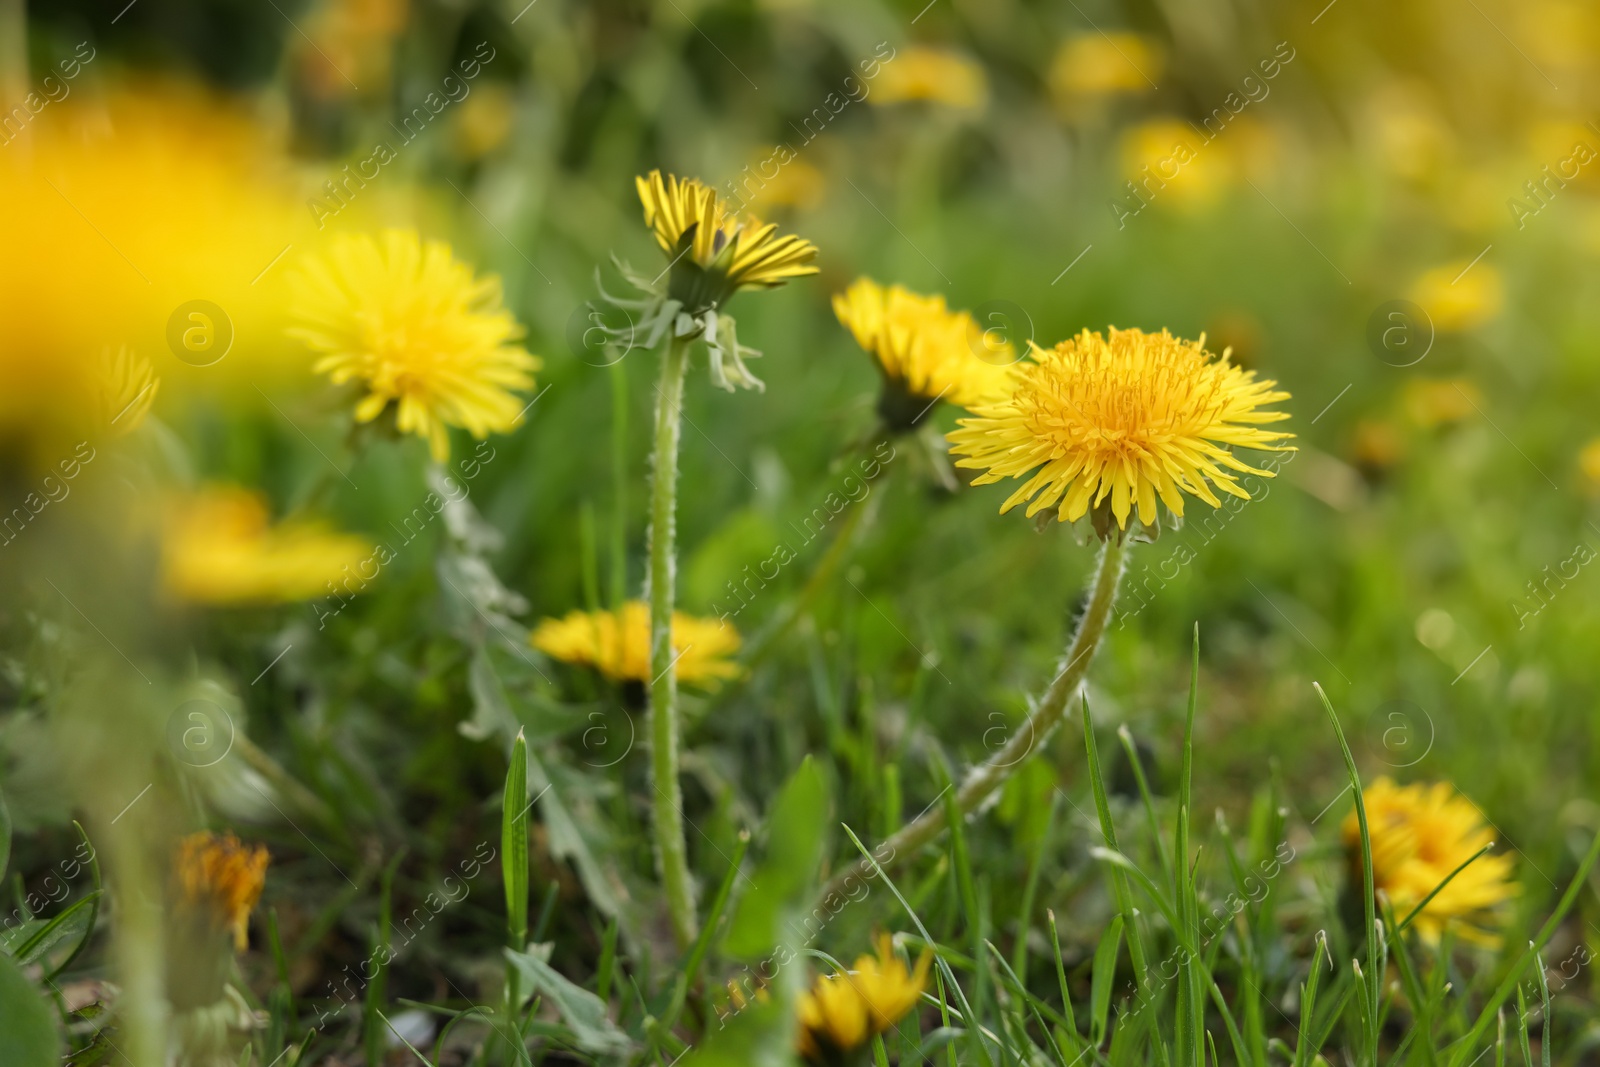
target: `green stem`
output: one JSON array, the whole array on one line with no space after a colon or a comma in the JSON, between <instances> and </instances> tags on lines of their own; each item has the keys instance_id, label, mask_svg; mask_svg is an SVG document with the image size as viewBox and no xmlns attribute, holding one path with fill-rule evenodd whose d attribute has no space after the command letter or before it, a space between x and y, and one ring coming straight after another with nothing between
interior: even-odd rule
<instances>
[{"instance_id":1,"label":"green stem","mask_svg":"<svg viewBox=\"0 0 1600 1067\"><path fill-rule=\"evenodd\" d=\"M1103 544L1091 590L1089 602L1068 647L1062 667L1022 729L988 760L971 771L957 790L954 807L964 816L974 810L1016 771L1035 747L1042 744L1059 722L1073 695L1077 692L1108 624L1125 563L1126 543L1115 535ZM905 858L946 829L945 805L932 804L922 815L904 826L873 851L885 869ZM862 882L872 876L873 866L864 859L842 870L830 883L826 892L846 892L852 878Z\"/></svg>"},{"instance_id":2,"label":"green stem","mask_svg":"<svg viewBox=\"0 0 1600 1067\"><path fill-rule=\"evenodd\" d=\"M675 603L675 527L677 472L683 392L691 338L672 337L664 356L657 392L648 549L648 594L650 614L650 671L649 699L651 714L654 829L657 857L676 941L681 949L695 940L696 920L686 853L679 774L679 732L676 677L670 620Z\"/></svg>"}]
</instances>

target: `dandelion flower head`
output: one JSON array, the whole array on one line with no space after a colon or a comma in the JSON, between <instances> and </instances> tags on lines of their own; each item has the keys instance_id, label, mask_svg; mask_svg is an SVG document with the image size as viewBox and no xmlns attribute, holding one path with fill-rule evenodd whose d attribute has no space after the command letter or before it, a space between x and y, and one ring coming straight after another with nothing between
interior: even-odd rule
<instances>
[{"instance_id":1,"label":"dandelion flower head","mask_svg":"<svg viewBox=\"0 0 1600 1067\"><path fill-rule=\"evenodd\" d=\"M289 333L320 355L312 370L328 374L335 385L357 381L368 391L355 408L356 421L369 423L394 404L397 429L425 438L436 462L449 457L448 427L464 428L477 440L518 427L526 402L514 391L530 389L539 361L516 344L524 332L502 304L502 286L497 276L478 276L441 241L424 242L415 231L390 230L379 236L341 233L322 252L308 257L291 281L294 324Z\"/></svg>"},{"instance_id":2,"label":"dandelion flower head","mask_svg":"<svg viewBox=\"0 0 1600 1067\"><path fill-rule=\"evenodd\" d=\"M231 833L218 836L207 831L186 835L179 843L176 865L177 879L186 905L207 908L219 927L232 932L236 950L243 951L247 944L248 920L262 893L269 856L265 847L244 845Z\"/></svg>"},{"instance_id":3,"label":"dandelion flower head","mask_svg":"<svg viewBox=\"0 0 1600 1067\"><path fill-rule=\"evenodd\" d=\"M650 667L650 630L648 605L641 601L627 601L619 612L571 612L562 618L544 618L529 637L533 647L555 659L594 668L614 681L648 683L653 677ZM712 685L737 676L740 668L730 659L742 642L736 629L718 620L673 612L672 637L677 679L689 684Z\"/></svg>"},{"instance_id":4,"label":"dandelion flower head","mask_svg":"<svg viewBox=\"0 0 1600 1067\"><path fill-rule=\"evenodd\" d=\"M1375 889L1387 895L1397 920L1404 918L1458 868L1496 838L1476 806L1446 782L1400 786L1387 778L1379 778L1362 792L1369 826ZM1447 927L1465 939L1492 946L1498 941L1489 928L1494 922L1493 910L1519 892L1512 875L1512 856L1486 854L1459 872L1426 906L1413 923L1425 940L1435 944ZM1353 871L1359 874L1362 864L1358 818L1353 810L1342 823L1341 834Z\"/></svg>"},{"instance_id":5,"label":"dandelion flower head","mask_svg":"<svg viewBox=\"0 0 1600 1067\"><path fill-rule=\"evenodd\" d=\"M1150 527L1157 520L1157 500L1182 517L1186 493L1219 508L1218 491L1249 500L1236 474L1272 475L1236 459L1233 446L1284 452L1290 434L1261 427L1288 418L1287 413L1262 410L1264 405L1289 398L1272 382L1231 364L1228 351L1216 358L1198 341L1111 327L1106 335L1086 330L1050 349L1033 348L1033 362L1019 365L1015 387L1009 397L977 405L949 436L960 467L982 471L973 484L1027 478L1000 508L1002 512L1028 501L1027 516L1055 508L1059 521L1075 521L1107 500L1118 527L1124 530L1136 507L1140 522Z\"/></svg>"},{"instance_id":6,"label":"dandelion flower head","mask_svg":"<svg viewBox=\"0 0 1600 1067\"><path fill-rule=\"evenodd\" d=\"M924 990L931 963L931 955L925 952L912 970L894 953L890 937L885 933L877 938L877 956L859 956L850 972L821 978L801 997L798 1007L800 1026L798 1045L802 1056L813 1063L828 1063L890 1029L915 1008Z\"/></svg>"}]
</instances>

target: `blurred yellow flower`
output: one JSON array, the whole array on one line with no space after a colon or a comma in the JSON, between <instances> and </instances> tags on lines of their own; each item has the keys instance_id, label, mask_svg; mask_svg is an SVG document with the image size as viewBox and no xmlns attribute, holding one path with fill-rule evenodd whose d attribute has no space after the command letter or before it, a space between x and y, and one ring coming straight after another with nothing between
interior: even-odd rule
<instances>
[{"instance_id":1,"label":"blurred yellow flower","mask_svg":"<svg viewBox=\"0 0 1600 1067\"><path fill-rule=\"evenodd\" d=\"M1504 301L1503 284L1499 272L1487 262L1459 259L1429 270L1420 275L1411 288L1411 299L1427 313L1435 330L1441 333L1456 333L1474 329L1493 319L1501 310Z\"/></svg>"},{"instance_id":2,"label":"blurred yellow flower","mask_svg":"<svg viewBox=\"0 0 1600 1067\"><path fill-rule=\"evenodd\" d=\"M800 1026L797 1045L802 1056L812 1063L830 1064L893 1027L917 1006L924 991L932 960L931 953L925 950L912 971L894 953L891 938L883 933L877 939L877 956L858 956L853 971L817 979L810 990L801 995L797 1010Z\"/></svg>"},{"instance_id":3,"label":"blurred yellow flower","mask_svg":"<svg viewBox=\"0 0 1600 1067\"><path fill-rule=\"evenodd\" d=\"M1232 453L1235 447L1274 451L1293 450L1280 442L1293 435L1258 427L1289 418L1288 413L1261 410L1262 406L1290 398L1270 380L1262 380L1207 351L1204 336L1192 343L1162 332L1110 328L1108 337L1087 330L1049 350L1033 347L1034 362L1021 364L1011 397L973 406L976 417L959 420L960 428L948 435L959 467L983 470L972 484L986 484L1033 474L1001 507L1002 513L1028 500L1027 516L1056 508L1059 521L1074 521L1109 498L1111 513L1122 530L1135 504L1142 524L1155 524L1158 498L1176 515L1184 515L1184 492L1221 507L1212 485L1237 498L1250 499L1231 471L1268 477L1273 473L1248 466Z\"/></svg>"},{"instance_id":4,"label":"blurred yellow flower","mask_svg":"<svg viewBox=\"0 0 1600 1067\"><path fill-rule=\"evenodd\" d=\"M1523 41L1536 61L1560 69L1580 70L1592 64L1595 48L1600 45L1600 24L1592 4L1579 0L1525 0L1511 8L1521 25L1516 29L1517 39Z\"/></svg>"},{"instance_id":5,"label":"blurred yellow flower","mask_svg":"<svg viewBox=\"0 0 1600 1067\"><path fill-rule=\"evenodd\" d=\"M1423 428L1433 428L1462 420L1473 414L1483 400L1482 392L1471 380L1457 378L1453 379L1410 379L1401 394L1403 407L1410 421Z\"/></svg>"},{"instance_id":6,"label":"blurred yellow flower","mask_svg":"<svg viewBox=\"0 0 1600 1067\"><path fill-rule=\"evenodd\" d=\"M294 326L288 332L321 355L312 370L328 374L336 386L358 380L368 391L354 410L357 422L370 422L393 404L398 431L424 437L436 462L449 459L448 426L461 427L480 440L492 432L507 433L520 425L524 401L511 390L530 389L539 361L514 343L524 332L502 304L501 282L496 276L479 277L441 241L423 242L417 232L389 230L379 238L366 234L336 235L323 253L309 256L291 278Z\"/></svg>"},{"instance_id":7,"label":"blurred yellow flower","mask_svg":"<svg viewBox=\"0 0 1600 1067\"><path fill-rule=\"evenodd\" d=\"M505 143L512 132L516 115L515 98L511 89L502 83L487 81L478 85L460 105L455 121L456 139L463 157L470 161L481 159Z\"/></svg>"},{"instance_id":8,"label":"blurred yellow flower","mask_svg":"<svg viewBox=\"0 0 1600 1067\"><path fill-rule=\"evenodd\" d=\"M328 585L369 557L373 548L361 537L333 532L320 524L297 519L271 527L265 501L257 494L241 488L217 486L170 501L162 540L161 567L163 588L172 597L187 602L218 605L266 604L305 600L323 595Z\"/></svg>"},{"instance_id":9,"label":"blurred yellow flower","mask_svg":"<svg viewBox=\"0 0 1600 1067\"><path fill-rule=\"evenodd\" d=\"M111 436L124 436L131 433L140 426L151 408L160 384L148 360L122 346L114 352L108 348L103 351L97 368L100 426Z\"/></svg>"},{"instance_id":10,"label":"blurred yellow flower","mask_svg":"<svg viewBox=\"0 0 1600 1067\"><path fill-rule=\"evenodd\" d=\"M1389 82L1380 86L1367 101L1365 129L1380 164L1391 173L1413 182L1432 180L1449 172L1444 165L1454 151L1455 135L1440 114L1430 87L1421 83Z\"/></svg>"},{"instance_id":11,"label":"blurred yellow flower","mask_svg":"<svg viewBox=\"0 0 1600 1067\"><path fill-rule=\"evenodd\" d=\"M740 220L714 190L697 179L681 179L654 170L635 182L644 209L644 223L654 231L658 244L672 262L668 293L692 313L719 306L742 288L775 288L796 277L815 274L816 245L795 235L776 236L776 224L763 224L752 215Z\"/></svg>"},{"instance_id":12,"label":"blurred yellow flower","mask_svg":"<svg viewBox=\"0 0 1600 1067\"><path fill-rule=\"evenodd\" d=\"M975 59L958 52L913 44L881 69L868 101L879 106L912 101L928 101L963 110L982 110L988 95L987 77L983 68Z\"/></svg>"},{"instance_id":13,"label":"blurred yellow flower","mask_svg":"<svg viewBox=\"0 0 1600 1067\"><path fill-rule=\"evenodd\" d=\"M986 335L968 312L947 309L943 296L921 296L895 284L886 289L865 276L832 298L837 319L851 331L859 345L875 358L887 384L878 409L892 430L909 430L941 399L966 407L985 399L997 399L1008 390L1017 358L1008 341Z\"/></svg>"},{"instance_id":14,"label":"blurred yellow flower","mask_svg":"<svg viewBox=\"0 0 1600 1067\"><path fill-rule=\"evenodd\" d=\"M363 82L367 83L364 92L372 93L390 82L394 58L394 42L409 20L409 0L330 0L317 13L298 57L306 84L313 94L323 99L343 97L355 93Z\"/></svg>"},{"instance_id":15,"label":"blurred yellow flower","mask_svg":"<svg viewBox=\"0 0 1600 1067\"><path fill-rule=\"evenodd\" d=\"M1139 35L1126 32L1109 33L1087 32L1068 37L1058 48L1048 74L1048 84L1056 100L1066 105L1081 99L1092 99L1122 94L1135 95L1150 92L1163 70L1162 54L1153 43Z\"/></svg>"},{"instance_id":16,"label":"blurred yellow flower","mask_svg":"<svg viewBox=\"0 0 1600 1067\"><path fill-rule=\"evenodd\" d=\"M1229 141L1221 138L1210 141L1189 124L1175 119L1159 118L1138 124L1125 131L1120 139L1119 154L1123 175L1132 186L1132 201L1126 205L1135 213L1148 201L1159 201L1181 209L1198 209L1214 204L1234 179L1235 163Z\"/></svg>"},{"instance_id":17,"label":"blurred yellow flower","mask_svg":"<svg viewBox=\"0 0 1600 1067\"><path fill-rule=\"evenodd\" d=\"M231 932L237 951L246 949L248 920L262 893L270 855L264 847L243 845L233 833L219 836L206 831L184 836L179 843L175 868L186 906L204 908L218 928Z\"/></svg>"},{"instance_id":18,"label":"blurred yellow flower","mask_svg":"<svg viewBox=\"0 0 1600 1067\"><path fill-rule=\"evenodd\" d=\"M1350 448L1353 464L1370 474L1379 474L1391 468L1403 458L1405 451L1405 440L1399 430L1392 422L1381 420L1361 420L1353 429Z\"/></svg>"},{"instance_id":19,"label":"blurred yellow flower","mask_svg":"<svg viewBox=\"0 0 1600 1067\"><path fill-rule=\"evenodd\" d=\"M1387 777L1375 780L1363 793L1369 827L1375 889L1388 897L1397 921L1405 918L1454 871L1496 837L1476 807L1446 782L1398 786ZM1497 920L1492 910L1520 892L1513 878L1511 855L1485 855L1458 873L1412 923L1427 942L1436 944L1447 927L1460 937L1492 946L1499 941L1488 928ZM1340 831L1357 887L1363 878L1359 824L1354 810L1345 818Z\"/></svg>"},{"instance_id":20,"label":"blurred yellow flower","mask_svg":"<svg viewBox=\"0 0 1600 1067\"><path fill-rule=\"evenodd\" d=\"M1585 444L1578 454L1579 469L1591 493L1600 493L1600 437L1595 437Z\"/></svg>"},{"instance_id":21,"label":"blurred yellow flower","mask_svg":"<svg viewBox=\"0 0 1600 1067\"><path fill-rule=\"evenodd\" d=\"M643 601L627 601L619 613L572 611L563 618L544 618L530 635L530 645L559 661L591 667L613 680L650 683L649 608ZM676 676L682 682L712 687L724 679L737 677L741 670L730 658L742 644L736 628L722 621L674 612L672 618L672 646L676 656Z\"/></svg>"},{"instance_id":22,"label":"blurred yellow flower","mask_svg":"<svg viewBox=\"0 0 1600 1067\"><path fill-rule=\"evenodd\" d=\"M809 209L820 203L826 188L826 178L822 170L803 159L793 158L779 166L772 178L762 178L750 201L768 207L788 207ZM760 157L752 166L759 169L775 156Z\"/></svg>"}]
</instances>

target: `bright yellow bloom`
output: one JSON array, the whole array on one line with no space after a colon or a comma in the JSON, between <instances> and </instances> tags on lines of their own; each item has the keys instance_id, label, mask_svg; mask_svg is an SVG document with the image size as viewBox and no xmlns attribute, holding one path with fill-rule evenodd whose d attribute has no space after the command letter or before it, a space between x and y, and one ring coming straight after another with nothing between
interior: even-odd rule
<instances>
[{"instance_id":1,"label":"bright yellow bloom","mask_svg":"<svg viewBox=\"0 0 1600 1067\"><path fill-rule=\"evenodd\" d=\"M1496 838L1475 806L1446 782L1398 786L1388 778L1379 778L1363 791L1371 842L1375 889L1387 895L1397 920L1402 920L1456 869ZM1486 927L1494 922L1493 910L1520 891L1513 879L1511 855L1485 855L1457 874L1412 923L1426 941L1436 943L1447 926L1465 939L1492 945L1498 940ZM1341 834L1355 877L1361 878L1360 831L1354 810L1342 823Z\"/></svg>"},{"instance_id":2,"label":"bright yellow bloom","mask_svg":"<svg viewBox=\"0 0 1600 1067\"><path fill-rule=\"evenodd\" d=\"M113 352L106 348L96 369L97 395L100 410L99 425L112 436L123 436L131 433L141 425L152 405L160 384L148 360L124 347Z\"/></svg>"},{"instance_id":3,"label":"bright yellow bloom","mask_svg":"<svg viewBox=\"0 0 1600 1067\"><path fill-rule=\"evenodd\" d=\"M958 52L921 46L910 46L883 66L867 99L878 106L911 101L929 101L964 110L981 110L987 100L988 88L984 68L975 60Z\"/></svg>"},{"instance_id":4,"label":"bright yellow bloom","mask_svg":"<svg viewBox=\"0 0 1600 1067\"><path fill-rule=\"evenodd\" d=\"M986 335L968 312L948 309L942 296L922 296L897 285L886 288L863 276L832 300L839 322L849 328L860 346L875 357L887 383L879 411L893 429L909 429L940 399L964 406L1003 396L1010 389L1016 357L1012 346L1002 338Z\"/></svg>"},{"instance_id":5,"label":"bright yellow bloom","mask_svg":"<svg viewBox=\"0 0 1600 1067\"><path fill-rule=\"evenodd\" d=\"M270 526L266 504L259 495L237 487L214 487L173 502L167 518L162 547L162 584L169 595L186 602L222 605L278 603L310 599L325 594L328 583L345 579L371 556L372 547L361 537L333 532L316 523L301 520Z\"/></svg>"},{"instance_id":6,"label":"bright yellow bloom","mask_svg":"<svg viewBox=\"0 0 1600 1067\"><path fill-rule=\"evenodd\" d=\"M838 1055L861 1046L872 1037L890 1030L919 1003L933 958L925 950L912 971L894 954L890 937L884 933L877 938L877 956L859 956L851 972L818 979L797 1005L800 1027L798 1043L802 1056L814 1062L832 1062Z\"/></svg>"},{"instance_id":7,"label":"bright yellow bloom","mask_svg":"<svg viewBox=\"0 0 1600 1067\"><path fill-rule=\"evenodd\" d=\"M737 291L747 288L773 288L785 284L789 279L817 273L818 269L813 263L818 251L812 243L795 235L776 236L776 224L764 224L749 214L741 220L715 190L696 179L682 179L653 170L647 176L635 178L647 226L652 227L659 245L671 261L670 295L684 304L691 314L721 305Z\"/></svg>"},{"instance_id":8,"label":"bright yellow bloom","mask_svg":"<svg viewBox=\"0 0 1600 1067\"><path fill-rule=\"evenodd\" d=\"M1410 420L1423 428L1433 428L1462 420L1474 414L1483 400L1481 390L1468 379L1412 379L1407 382L1402 395L1403 406Z\"/></svg>"},{"instance_id":9,"label":"bright yellow bloom","mask_svg":"<svg viewBox=\"0 0 1600 1067\"><path fill-rule=\"evenodd\" d=\"M454 258L446 242L424 242L415 231L388 231L379 238L366 234L340 234L322 254L309 256L292 279L294 327L288 332L322 355L312 370L329 375L336 386L358 380L369 390L354 412L359 423L371 421L395 404L397 429L426 438L435 461L444 462L449 454L448 426L462 427L480 440L492 432L506 433L520 425L524 402L513 390L531 388L539 361L516 344L524 332L502 304L501 280L494 276L476 277L470 266Z\"/></svg>"},{"instance_id":10,"label":"bright yellow bloom","mask_svg":"<svg viewBox=\"0 0 1600 1067\"><path fill-rule=\"evenodd\" d=\"M1105 34L1090 32L1071 36L1061 44L1052 63L1048 77L1050 87L1057 100L1065 104L1080 99L1105 97L1120 94L1142 94L1151 91L1162 70L1162 54L1148 41L1139 35L1123 32Z\"/></svg>"},{"instance_id":11,"label":"bright yellow bloom","mask_svg":"<svg viewBox=\"0 0 1600 1067\"><path fill-rule=\"evenodd\" d=\"M558 660L592 667L615 681L651 682L649 608L643 601L627 601L619 613L574 611L562 618L544 618L529 637L533 647ZM738 631L721 620L672 613L672 646L676 656L675 667L679 681L710 686L739 674L739 667L728 658L738 651L741 641Z\"/></svg>"},{"instance_id":12,"label":"bright yellow bloom","mask_svg":"<svg viewBox=\"0 0 1600 1067\"><path fill-rule=\"evenodd\" d=\"M1271 382L1230 364L1227 350L1219 359L1204 349L1204 336L1193 342L1139 330L1110 328L1108 338L1087 330L1049 350L1033 347L1034 363L1019 364L1016 387L1009 398L974 406L975 417L960 420L961 428L948 435L960 467L983 470L974 485L1034 474L1000 507L1002 512L1029 500L1028 515L1055 508L1060 521L1074 521L1107 499L1119 527L1124 528L1135 503L1142 524L1155 523L1158 497L1176 515L1182 516L1185 492L1220 507L1213 486L1235 497L1250 499L1232 472L1271 476L1236 459L1230 447L1288 451L1280 442L1293 435L1258 427L1288 418L1287 413L1261 410L1261 406L1289 398Z\"/></svg>"},{"instance_id":13,"label":"bright yellow bloom","mask_svg":"<svg viewBox=\"0 0 1600 1067\"><path fill-rule=\"evenodd\" d=\"M219 836L206 831L184 836L179 844L176 865L177 879L186 905L205 907L218 927L232 932L236 949L241 952L246 948L248 920L262 893L269 856L264 846L244 846L232 833Z\"/></svg>"},{"instance_id":14,"label":"bright yellow bloom","mask_svg":"<svg viewBox=\"0 0 1600 1067\"><path fill-rule=\"evenodd\" d=\"M1504 302L1504 286L1499 272L1488 263L1461 259L1424 272L1413 285L1410 296L1428 315L1434 328L1441 333L1456 333L1475 329L1497 316Z\"/></svg>"}]
</instances>

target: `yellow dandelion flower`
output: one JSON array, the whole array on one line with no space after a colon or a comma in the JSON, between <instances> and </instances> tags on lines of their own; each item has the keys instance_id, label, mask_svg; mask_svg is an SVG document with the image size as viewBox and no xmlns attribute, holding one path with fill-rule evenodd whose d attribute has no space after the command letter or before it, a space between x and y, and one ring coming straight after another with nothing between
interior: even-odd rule
<instances>
[{"instance_id":1,"label":"yellow dandelion flower","mask_svg":"<svg viewBox=\"0 0 1600 1067\"><path fill-rule=\"evenodd\" d=\"M329 582L345 580L371 557L372 548L363 538L331 531L319 524L300 520L271 527L265 502L259 495L238 487L213 487L193 495L174 499L169 507L161 552L161 579L167 594L181 601L219 605L266 604L310 599L324 594Z\"/></svg>"},{"instance_id":2,"label":"yellow dandelion flower","mask_svg":"<svg viewBox=\"0 0 1600 1067\"><path fill-rule=\"evenodd\" d=\"M1482 391L1471 381L1466 379L1412 379L1407 382L1402 394L1402 404L1409 419L1418 426L1432 428L1460 421L1474 415L1483 401Z\"/></svg>"},{"instance_id":3,"label":"yellow dandelion flower","mask_svg":"<svg viewBox=\"0 0 1600 1067\"><path fill-rule=\"evenodd\" d=\"M876 105L887 105L912 101L928 101L963 110L982 111L988 96L987 78L983 67L974 59L958 52L924 46L911 46L895 57L893 62L882 67L868 101Z\"/></svg>"},{"instance_id":4,"label":"yellow dandelion flower","mask_svg":"<svg viewBox=\"0 0 1600 1067\"><path fill-rule=\"evenodd\" d=\"M1261 406L1287 399L1289 394L1231 364L1226 350L1219 359L1204 348L1204 335L1192 343L1169 334L1110 328L1108 337L1087 330L1049 350L1033 347L1034 362L1019 365L1016 387L1008 398L974 406L975 417L960 420L960 428L948 435L960 467L983 470L974 485L1033 474L1001 507L1002 513L1027 500L1029 516L1054 507L1060 521L1074 521L1109 498L1110 510L1123 530L1135 504L1142 524L1155 523L1158 497L1175 515L1183 515L1183 492L1220 507L1214 487L1238 498L1250 499L1232 472L1271 476L1236 459L1232 447L1288 452L1287 433L1259 427L1288 418L1287 413L1261 410Z\"/></svg>"},{"instance_id":5,"label":"yellow dandelion flower","mask_svg":"<svg viewBox=\"0 0 1600 1067\"><path fill-rule=\"evenodd\" d=\"M1048 76L1048 83L1055 98L1062 103L1120 95L1144 94L1152 90L1162 71L1162 55L1155 45L1140 35L1124 32L1104 34L1096 32L1075 35L1062 42L1055 55Z\"/></svg>"},{"instance_id":6,"label":"yellow dandelion flower","mask_svg":"<svg viewBox=\"0 0 1600 1067\"><path fill-rule=\"evenodd\" d=\"M176 862L177 879L186 906L206 908L217 926L232 933L236 950L246 949L248 920L262 893L269 856L265 847L244 845L231 833L219 836L208 832L198 832L184 837L179 843Z\"/></svg>"},{"instance_id":7,"label":"yellow dandelion flower","mask_svg":"<svg viewBox=\"0 0 1600 1067\"><path fill-rule=\"evenodd\" d=\"M766 207L813 208L820 202L826 190L826 177L821 169L802 159L793 157L792 149L783 148L771 155L757 158L745 170L746 174L753 170L755 174L739 183L741 196L748 193L750 202L758 203ZM772 162L779 163L771 178L765 176L764 172ZM789 152L791 157L785 161L781 157L784 152Z\"/></svg>"},{"instance_id":8,"label":"yellow dandelion flower","mask_svg":"<svg viewBox=\"0 0 1600 1067\"><path fill-rule=\"evenodd\" d=\"M1001 338L986 335L969 313L949 310L942 296L922 296L897 285L886 288L863 276L832 300L838 320L851 331L861 348L874 356L887 383L878 407L888 426L899 431L914 427L939 399L966 406L1002 396L1009 390L1016 358L1013 347Z\"/></svg>"},{"instance_id":9,"label":"yellow dandelion flower","mask_svg":"<svg viewBox=\"0 0 1600 1067\"><path fill-rule=\"evenodd\" d=\"M1371 474L1379 474L1393 467L1403 459L1406 451L1406 442L1399 430L1392 422L1384 420L1362 420L1356 424L1351 435L1350 454L1352 461L1362 470Z\"/></svg>"},{"instance_id":10,"label":"yellow dandelion flower","mask_svg":"<svg viewBox=\"0 0 1600 1067\"><path fill-rule=\"evenodd\" d=\"M455 123L456 142L463 157L469 161L483 158L506 142L512 133L516 118L516 107L512 90L502 83L490 82L478 86L461 104Z\"/></svg>"},{"instance_id":11,"label":"yellow dandelion flower","mask_svg":"<svg viewBox=\"0 0 1600 1067\"><path fill-rule=\"evenodd\" d=\"M557 660L592 667L613 680L647 683L652 679L649 658L649 608L643 601L627 601L619 613L574 611L562 618L543 619L529 637L533 647ZM676 658L676 676L682 682L711 686L738 675L739 667L729 659L740 648L741 640L737 630L722 621L674 612L672 619L672 643Z\"/></svg>"},{"instance_id":12,"label":"yellow dandelion flower","mask_svg":"<svg viewBox=\"0 0 1600 1067\"><path fill-rule=\"evenodd\" d=\"M797 1009L800 1025L798 1044L802 1056L814 1062L831 1063L841 1054L857 1048L876 1035L887 1032L916 1007L924 990L933 957L925 951L912 970L894 954L891 937L884 933L877 938L877 956L859 956L851 972L820 978L801 998Z\"/></svg>"},{"instance_id":13,"label":"yellow dandelion flower","mask_svg":"<svg viewBox=\"0 0 1600 1067\"><path fill-rule=\"evenodd\" d=\"M1363 791L1370 835L1375 889L1387 895L1397 920L1405 918L1458 867L1496 838L1476 806L1447 783L1397 785L1388 778L1379 778ZM1494 909L1520 891L1512 876L1512 856L1491 854L1481 857L1459 873L1431 900L1413 924L1425 940L1435 944L1447 927L1468 940L1493 946L1497 940L1488 928L1495 923ZM1357 817L1353 810L1342 823L1341 834L1355 878L1361 878L1360 832Z\"/></svg>"},{"instance_id":14,"label":"yellow dandelion flower","mask_svg":"<svg viewBox=\"0 0 1600 1067\"><path fill-rule=\"evenodd\" d=\"M1600 494L1600 437L1596 437L1587 442L1580 451L1578 457L1579 468L1591 493Z\"/></svg>"},{"instance_id":15,"label":"yellow dandelion flower","mask_svg":"<svg viewBox=\"0 0 1600 1067\"><path fill-rule=\"evenodd\" d=\"M436 462L449 458L448 426L462 427L478 440L520 426L524 402L513 390L530 389L539 361L514 343L524 332L502 304L501 282L494 276L478 277L440 241L423 242L417 232L390 230L380 236L341 233L322 254L309 257L292 279L294 325L288 333L321 355L312 370L328 374L336 386L357 380L369 390L354 411L358 422L370 422L394 404L398 430L424 437Z\"/></svg>"},{"instance_id":16,"label":"yellow dandelion flower","mask_svg":"<svg viewBox=\"0 0 1600 1067\"><path fill-rule=\"evenodd\" d=\"M1435 329L1441 333L1457 333L1474 329L1486 323L1499 314L1504 302L1504 286L1499 272L1489 264L1462 259L1425 271L1412 286L1410 298L1427 313Z\"/></svg>"},{"instance_id":17,"label":"yellow dandelion flower","mask_svg":"<svg viewBox=\"0 0 1600 1067\"><path fill-rule=\"evenodd\" d=\"M1120 141L1120 158L1123 175L1134 187L1135 201L1127 206L1137 209L1144 201L1185 209L1199 209L1213 204L1234 181L1237 161L1229 144L1220 140L1210 143L1189 124L1175 119L1161 118L1138 124L1125 131Z\"/></svg>"},{"instance_id":18,"label":"yellow dandelion flower","mask_svg":"<svg viewBox=\"0 0 1600 1067\"><path fill-rule=\"evenodd\" d=\"M120 436L130 434L140 426L151 408L160 385L149 360L122 346L114 352L108 348L103 351L96 370L99 424L109 435Z\"/></svg>"},{"instance_id":19,"label":"yellow dandelion flower","mask_svg":"<svg viewBox=\"0 0 1600 1067\"><path fill-rule=\"evenodd\" d=\"M658 243L672 262L668 293L693 314L722 304L737 291L748 288L775 288L796 277L815 274L817 249L811 242L794 235L778 236L776 224L764 224L752 215L740 219L715 190L696 179L683 179L654 170L635 181L644 211L644 221L654 232Z\"/></svg>"}]
</instances>

